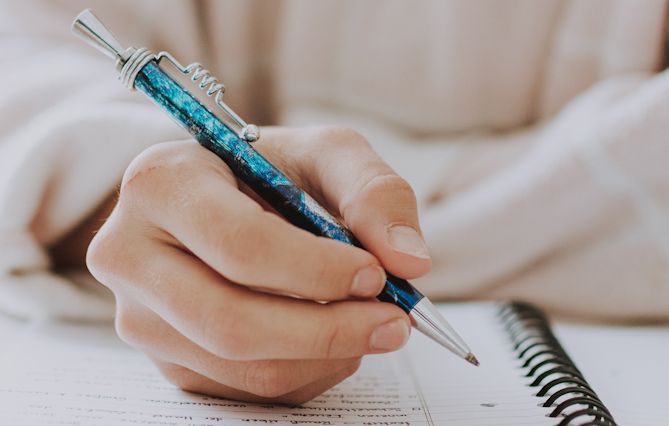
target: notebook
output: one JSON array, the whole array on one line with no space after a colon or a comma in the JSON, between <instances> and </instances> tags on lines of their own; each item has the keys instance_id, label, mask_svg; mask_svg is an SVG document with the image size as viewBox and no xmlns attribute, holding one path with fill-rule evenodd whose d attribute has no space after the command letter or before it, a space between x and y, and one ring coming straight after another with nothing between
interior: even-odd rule
<instances>
[{"instance_id":1,"label":"notebook","mask_svg":"<svg viewBox=\"0 0 669 426\"><path fill-rule=\"evenodd\" d=\"M616 425L614 417L554 335L544 314L529 305L511 304L469 303L443 306L444 314L470 344L482 363L478 368L468 365L418 333L414 333L406 348L396 353L366 357L359 372L336 387L302 406L290 407L244 403L182 392L164 380L148 360L119 341L109 327L84 327L72 325L46 325L14 342L12 351L4 353L0 362L0 424L23 425L193 425L204 426L249 424L304 425L573 425Z\"/></svg>"}]
</instances>

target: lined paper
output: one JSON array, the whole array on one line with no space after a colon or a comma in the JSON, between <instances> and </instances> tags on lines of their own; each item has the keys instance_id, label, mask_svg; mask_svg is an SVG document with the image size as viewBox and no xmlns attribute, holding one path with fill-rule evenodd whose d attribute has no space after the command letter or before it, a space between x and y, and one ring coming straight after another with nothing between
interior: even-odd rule
<instances>
[{"instance_id":1,"label":"lined paper","mask_svg":"<svg viewBox=\"0 0 669 426\"><path fill-rule=\"evenodd\" d=\"M464 426L485 425L554 425L557 421L545 417L546 409L540 407L517 366L507 340L494 316L494 308L488 304L469 304L460 306L445 305L445 314L471 345L482 363L476 368L457 358L418 333L414 332L407 348L395 354L366 357L359 372L341 384L303 406L295 407L249 404L185 393L166 382L147 359L118 341L111 329L104 327L61 325L46 325L37 329L9 353L0 367L0 424L25 425L118 425L122 424L211 426L248 424L309 425L448 425Z\"/></svg>"}]
</instances>

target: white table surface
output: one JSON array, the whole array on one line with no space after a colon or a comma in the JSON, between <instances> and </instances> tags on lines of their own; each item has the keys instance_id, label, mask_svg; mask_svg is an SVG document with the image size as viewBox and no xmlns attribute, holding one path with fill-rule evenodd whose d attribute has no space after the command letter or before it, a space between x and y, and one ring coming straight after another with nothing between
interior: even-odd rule
<instances>
[{"instance_id":1,"label":"white table surface","mask_svg":"<svg viewBox=\"0 0 669 426\"><path fill-rule=\"evenodd\" d=\"M0 356L6 350L21 333L29 327L28 323L0 314L0 343Z\"/></svg>"}]
</instances>

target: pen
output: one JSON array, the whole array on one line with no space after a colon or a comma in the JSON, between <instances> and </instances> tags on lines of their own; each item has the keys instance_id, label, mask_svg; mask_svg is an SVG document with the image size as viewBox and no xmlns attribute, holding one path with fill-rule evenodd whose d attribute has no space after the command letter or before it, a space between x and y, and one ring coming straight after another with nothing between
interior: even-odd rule
<instances>
[{"instance_id":1,"label":"pen","mask_svg":"<svg viewBox=\"0 0 669 426\"><path fill-rule=\"evenodd\" d=\"M326 210L253 148L252 143L259 138L259 131L256 126L246 123L223 102L222 98L225 87L197 62L184 67L168 52L153 53L146 48L122 47L113 35L88 8L80 13L72 25L73 32L85 41L116 61L120 80L131 90L138 89L154 101L194 137L202 146L215 154L229 166L235 175L293 224L320 236L326 237L363 248L356 238ZM407 281L388 273L386 282L382 291L377 297L380 301L392 303L404 310L410 317L415 328L460 357L475 365L479 365L478 361L464 341L447 322L432 303ZM223 117L217 116L160 67L161 61L166 61L182 74L187 76L206 92L225 113Z\"/></svg>"}]
</instances>

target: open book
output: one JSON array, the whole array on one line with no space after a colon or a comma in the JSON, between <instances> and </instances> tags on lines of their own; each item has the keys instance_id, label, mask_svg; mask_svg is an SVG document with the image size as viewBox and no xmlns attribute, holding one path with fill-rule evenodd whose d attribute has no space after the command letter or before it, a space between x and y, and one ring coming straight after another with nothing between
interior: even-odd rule
<instances>
[{"instance_id":1,"label":"open book","mask_svg":"<svg viewBox=\"0 0 669 426\"><path fill-rule=\"evenodd\" d=\"M527 306L478 304L444 305L446 317L471 345L482 363L479 368L468 365L418 333L414 333L407 348L393 354L366 357L359 372L341 384L303 406L291 407L250 404L185 393L166 382L148 360L119 341L109 327L65 325L46 326L26 336L3 360L0 370L0 425L118 425L122 424L175 425L299 424L434 425L546 425L595 423L591 424L613 425L611 413L559 346L541 313ZM561 408L554 418L548 416L567 401L578 400Z\"/></svg>"}]
</instances>

